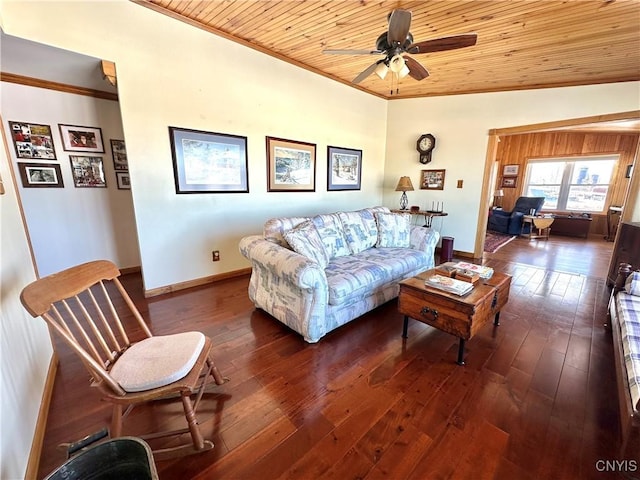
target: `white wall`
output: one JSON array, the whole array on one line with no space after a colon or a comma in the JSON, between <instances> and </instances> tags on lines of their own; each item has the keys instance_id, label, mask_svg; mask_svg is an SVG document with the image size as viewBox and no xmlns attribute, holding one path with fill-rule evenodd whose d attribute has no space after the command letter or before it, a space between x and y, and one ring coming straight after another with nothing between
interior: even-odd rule
<instances>
[{"instance_id":1,"label":"white wall","mask_svg":"<svg viewBox=\"0 0 640 480\"><path fill-rule=\"evenodd\" d=\"M483 214L485 209L480 207L480 201L489 130L561 120L637 110L640 108L640 81L613 84L439 97L389 101L387 125L388 125L383 202L386 205L398 205L400 194L394 190L400 176L409 175L417 191L408 192L410 205L430 206L432 201L441 201L449 215L442 220L442 235L455 237L454 250L473 253L478 215ZM420 190L420 175L422 169L446 169L444 191ZM415 147L417 138L423 133L432 133L437 139L430 164L422 165ZM457 189L457 180L463 180L463 189Z\"/></svg>"},{"instance_id":2,"label":"white wall","mask_svg":"<svg viewBox=\"0 0 640 480\"><path fill-rule=\"evenodd\" d=\"M9 164L4 148L0 146L0 173L7 193L0 195L0 321L1 325L0 344L0 446L0 478L10 480L23 478L34 432L52 349L47 329L43 320L32 318L22 307L19 298L22 287L36 279L18 206L16 192L13 185Z\"/></svg>"},{"instance_id":3,"label":"white wall","mask_svg":"<svg viewBox=\"0 0 640 480\"><path fill-rule=\"evenodd\" d=\"M17 162L59 164L64 182L64 188L24 188L20 180L18 185L40 276L44 276L83 262L98 259L109 259L121 268L140 266L131 191L117 188L109 139L123 139L122 125L118 102L3 82L1 103L6 137L11 138L8 122L13 121L45 124L51 127L57 160L52 162L42 162L30 159L18 159L11 140L9 140L13 167L17 178L20 178ZM90 155L102 157L106 176L107 188L75 188L73 180L69 156L84 153L64 152L58 124L101 127L105 152Z\"/></svg>"},{"instance_id":4,"label":"white wall","mask_svg":"<svg viewBox=\"0 0 640 480\"><path fill-rule=\"evenodd\" d=\"M318 213L380 204L386 132L386 102L151 11L130 2L19 2L5 1L3 7L7 34L114 61L118 72L119 96L128 153L145 288L151 289L247 267L248 263L238 252L238 241L243 235L260 232L265 220L273 216ZM168 126L248 136L250 193L175 195ZM316 173L316 191L304 193L268 193L266 183L266 158L265 135L317 144ZM363 149L362 189L358 191L326 192L326 149L327 145ZM212 264L210 252L220 249L222 261Z\"/></svg>"}]
</instances>

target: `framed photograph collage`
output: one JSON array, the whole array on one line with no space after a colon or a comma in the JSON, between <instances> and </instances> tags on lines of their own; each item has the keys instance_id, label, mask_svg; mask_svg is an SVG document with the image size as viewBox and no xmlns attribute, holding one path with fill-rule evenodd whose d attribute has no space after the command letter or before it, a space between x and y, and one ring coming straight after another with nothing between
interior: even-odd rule
<instances>
[{"instance_id":1,"label":"framed photograph collage","mask_svg":"<svg viewBox=\"0 0 640 480\"><path fill-rule=\"evenodd\" d=\"M56 154L51 125L12 121L8 121L12 140L15 149L19 174L24 188L64 188L62 169ZM105 147L101 128L63 124L58 124L63 150L70 153L69 160L74 187L106 188L107 186L103 157L98 154L105 154ZM121 189L130 189L130 185L126 150L124 141L113 139L111 143L113 161L117 187Z\"/></svg>"}]
</instances>

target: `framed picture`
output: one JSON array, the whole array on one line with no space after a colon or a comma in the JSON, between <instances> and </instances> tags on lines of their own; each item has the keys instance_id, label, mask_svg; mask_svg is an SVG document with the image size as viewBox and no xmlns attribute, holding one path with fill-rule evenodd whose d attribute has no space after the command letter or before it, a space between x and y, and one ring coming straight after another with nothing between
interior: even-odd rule
<instances>
[{"instance_id":1,"label":"framed picture","mask_svg":"<svg viewBox=\"0 0 640 480\"><path fill-rule=\"evenodd\" d=\"M114 165L114 169L117 171L128 171L127 152L126 154L125 142L122 140L116 140L112 139L110 140Z\"/></svg>"},{"instance_id":2,"label":"framed picture","mask_svg":"<svg viewBox=\"0 0 640 480\"><path fill-rule=\"evenodd\" d=\"M19 161L18 166L23 187L28 188L63 188L64 186L63 180L59 164L21 163Z\"/></svg>"},{"instance_id":3,"label":"framed picture","mask_svg":"<svg viewBox=\"0 0 640 480\"><path fill-rule=\"evenodd\" d=\"M515 164L517 165L505 165L503 169L503 176L507 177L512 176L517 176L518 174L519 169L519 165Z\"/></svg>"},{"instance_id":4,"label":"framed picture","mask_svg":"<svg viewBox=\"0 0 640 480\"><path fill-rule=\"evenodd\" d=\"M172 153L176 193L228 193L249 192L248 175L247 137L186 129L174 127L169 127L169 131Z\"/></svg>"},{"instance_id":5,"label":"framed picture","mask_svg":"<svg viewBox=\"0 0 640 480\"><path fill-rule=\"evenodd\" d=\"M104 147L102 137L102 133L100 128L58 124L63 145L65 151L92 153L104 153Z\"/></svg>"},{"instance_id":6,"label":"framed picture","mask_svg":"<svg viewBox=\"0 0 640 480\"><path fill-rule=\"evenodd\" d=\"M131 188L130 181L130 177L128 172L116 172L117 188L123 190L130 190Z\"/></svg>"},{"instance_id":7,"label":"framed picture","mask_svg":"<svg viewBox=\"0 0 640 480\"><path fill-rule=\"evenodd\" d=\"M18 159L29 159L56 160L55 152L50 125L35 124L20 122L14 122L10 121L9 124L12 138Z\"/></svg>"},{"instance_id":8,"label":"framed picture","mask_svg":"<svg viewBox=\"0 0 640 480\"><path fill-rule=\"evenodd\" d=\"M75 187L91 187L106 188L106 178L105 178L103 161L102 157L92 156L79 156L69 155Z\"/></svg>"},{"instance_id":9,"label":"framed picture","mask_svg":"<svg viewBox=\"0 0 640 480\"><path fill-rule=\"evenodd\" d=\"M315 191L315 169L316 145L314 144L270 137L266 137L268 168L267 172L269 192L285 191Z\"/></svg>"},{"instance_id":10,"label":"framed picture","mask_svg":"<svg viewBox=\"0 0 640 480\"><path fill-rule=\"evenodd\" d=\"M503 177L502 180L501 184L501 188L516 188L517 182L517 177Z\"/></svg>"},{"instance_id":11,"label":"framed picture","mask_svg":"<svg viewBox=\"0 0 640 480\"><path fill-rule=\"evenodd\" d=\"M441 170L422 170L421 177L421 181L420 188L430 190L444 190L445 170Z\"/></svg>"},{"instance_id":12,"label":"framed picture","mask_svg":"<svg viewBox=\"0 0 640 480\"><path fill-rule=\"evenodd\" d=\"M360 150L329 146L327 150L327 191L350 190L361 190L361 179L362 151Z\"/></svg>"}]
</instances>

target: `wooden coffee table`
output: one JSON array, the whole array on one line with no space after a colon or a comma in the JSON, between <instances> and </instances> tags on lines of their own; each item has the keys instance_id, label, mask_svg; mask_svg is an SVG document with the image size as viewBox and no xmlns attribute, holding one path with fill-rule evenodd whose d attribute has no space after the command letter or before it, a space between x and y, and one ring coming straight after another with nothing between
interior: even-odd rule
<instances>
[{"instance_id":1,"label":"wooden coffee table","mask_svg":"<svg viewBox=\"0 0 640 480\"><path fill-rule=\"evenodd\" d=\"M495 326L499 325L500 310L508 302L511 279L511 275L495 272L491 278L479 281L470 292L462 296L455 295L432 287L425 286L425 279L434 274L436 270L432 269L421 273L414 277L401 281L398 302L399 311L404 315L403 337L407 338L408 321L409 317L432 326L440 330L460 338L457 363L464 366L464 351L465 341L471 339L478 330L493 318Z\"/></svg>"}]
</instances>

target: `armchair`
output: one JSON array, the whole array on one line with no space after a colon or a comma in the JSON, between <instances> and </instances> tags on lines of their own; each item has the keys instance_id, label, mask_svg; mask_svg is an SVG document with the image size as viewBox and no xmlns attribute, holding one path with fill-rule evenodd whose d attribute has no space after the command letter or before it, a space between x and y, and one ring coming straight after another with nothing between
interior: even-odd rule
<instances>
[{"instance_id":1,"label":"armchair","mask_svg":"<svg viewBox=\"0 0 640 480\"><path fill-rule=\"evenodd\" d=\"M524 215L528 215L532 209L537 214L544 204L545 197L519 197L516 202L512 211L493 210L489 218L488 229L498 232L513 235L518 235L521 233L527 233L530 228L530 224L525 225L525 232L522 231L523 225L523 219Z\"/></svg>"}]
</instances>

